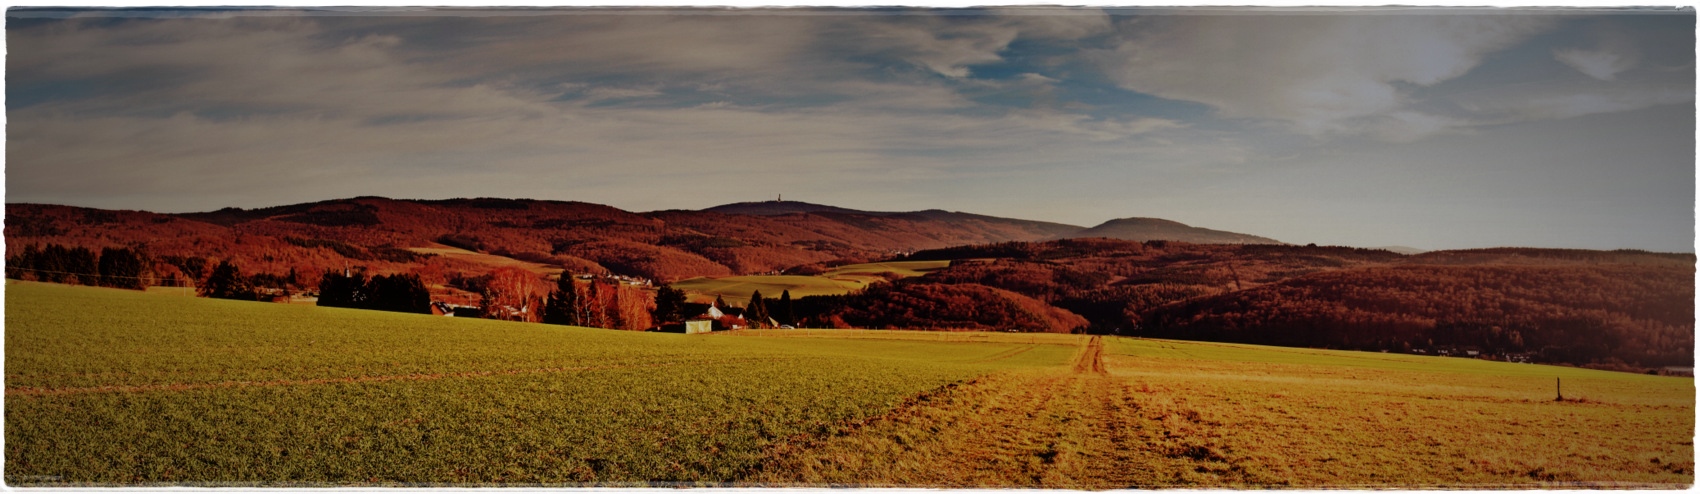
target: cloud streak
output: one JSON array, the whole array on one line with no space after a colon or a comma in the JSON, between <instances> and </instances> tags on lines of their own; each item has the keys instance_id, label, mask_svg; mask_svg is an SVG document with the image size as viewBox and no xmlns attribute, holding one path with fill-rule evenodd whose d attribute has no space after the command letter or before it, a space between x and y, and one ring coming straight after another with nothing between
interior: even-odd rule
<instances>
[{"instance_id":1,"label":"cloud streak","mask_svg":"<svg viewBox=\"0 0 1700 494\"><path fill-rule=\"evenodd\" d=\"M284 11L123 17L13 18L8 28L8 191L12 200L174 211L260 206L368 194L402 197L509 196L586 200L630 209L693 208L778 194L871 209L944 208L1088 224L1119 216L1169 215L1187 222L1226 227L1241 219L1230 198L1258 195L1233 177L1285 174L1338 153L1388 153L1388 162L1422 163L1420 146L1482 140L1552 121L1604 122L1612 115L1650 115L1669 127L1693 124L1661 110L1693 104L1693 68L1692 37L1692 16L1607 17L1532 15L1202 15L1181 11L1110 12L1086 9L995 9L977 12L876 10L665 14L571 10L507 16L304 16ZM1104 205L1068 207L1088 196Z\"/></svg>"}]
</instances>

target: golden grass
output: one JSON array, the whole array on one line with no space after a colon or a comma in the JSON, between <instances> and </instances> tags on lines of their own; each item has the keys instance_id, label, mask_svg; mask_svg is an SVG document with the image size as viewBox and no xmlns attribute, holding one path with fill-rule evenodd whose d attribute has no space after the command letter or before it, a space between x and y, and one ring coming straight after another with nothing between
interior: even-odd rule
<instances>
[{"instance_id":1,"label":"golden grass","mask_svg":"<svg viewBox=\"0 0 1700 494\"><path fill-rule=\"evenodd\" d=\"M712 333L715 335L736 336L750 336L772 338L817 338L837 340L850 339L905 340L973 343L1079 345L1083 337L1076 335L1048 333L1001 333L962 331L957 332L940 331L881 330L859 329L819 329L804 328L792 330L772 329L742 330Z\"/></svg>"},{"instance_id":2,"label":"golden grass","mask_svg":"<svg viewBox=\"0 0 1700 494\"><path fill-rule=\"evenodd\" d=\"M481 253L439 244L433 244L429 247L415 247L405 249L414 253L435 255L450 259L459 260L494 267L515 267L545 276L557 275L564 270L558 267L524 261L503 256Z\"/></svg>"},{"instance_id":3,"label":"golden grass","mask_svg":"<svg viewBox=\"0 0 1700 494\"><path fill-rule=\"evenodd\" d=\"M1646 487L1678 488L1693 484L1694 390L1692 380L1533 365L1360 353L1115 338L1107 341L1099 374L1086 351L1072 368L1014 371L991 375L893 412L855 432L776 450L754 480L779 485L1108 488L1135 487L1472 488ZM1564 377L1567 402L1553 402L1552 377Z\"/></svg>"},{"instance_id":4,"label":"golden grass","mask_svg":"<svg viewBox=\"0 0 1700 494\"><path fill-rule=\"evenodd\" d=\"M866 284L884 281L883 275L888 273L904 277L922 276L936 270L943 269L951 265L949 260L941 261L897 261L874 263L853 264L833 268L819 276L836 280L853 281Z\"/></svg>"},{"instance_id":5,"label":"golden grass","mask_svg":"<svg viewBox=\"0 0 1700 494\"><path fill-rule=\"evenodd\" d=\"M762 292L765 298L777 298L783 291L789 291L793 298L821 295L843 295L886 280L881 274L890 273L902 277L919 276L948 266L950 261L896 261L891 262L845 265L814 276L784 275L754 275L713 278L701 277L673 282L671 286L686 292L688 301L694 303L708 303L721 296L734 306L743 306L756 290Z\"/></svg>"}]
</instances>

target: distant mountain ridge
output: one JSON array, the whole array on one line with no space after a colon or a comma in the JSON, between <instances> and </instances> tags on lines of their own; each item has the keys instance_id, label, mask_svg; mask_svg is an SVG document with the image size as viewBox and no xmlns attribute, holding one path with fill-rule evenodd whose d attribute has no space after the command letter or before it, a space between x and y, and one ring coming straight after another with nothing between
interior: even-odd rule
<instances>
[{"instance_id":1,"label":"distant mountain ridge","mask_svg":"<svg viewBox=\"0 0 1700 494\"><path fill-rule=\"evenodd\" d=\"M152 255L237 260L250 271L312 273L349 266L368 266L376 274L424 269L446 280L463 275L476 275L516 261L540 270L550 267L578 272L604 272L664 281L700 276L770 273L801 266L874 261L902 253L955 246L1040 241L1088 235L1128 234L1072 225L938 210L875 212L793 201L737 203L703 209L636 212L585 202L490 198L411 200L366 196L252 209L230 208L198 213L166 214L39 204L8 204L5 240L10 249L49 243L95 249L145 244ZM1193 242L1248 243L1265 238L1180 226L1147 231L1140 237Z\"/></svg>"},{"instance_id":2,"label":"distant mountain ridge","mask_svg":"<svg viewBox=\"0 0 1700 494\"><path fill-rule=\"evenodd\" d=\"M1099 237L1138 241L1161 240L1214 244L1284 244L1279 241L1265 237L1194 227L1170 220L1135 217L1111 220L1097 226L1073 233L1067 238L1086 238Z\"/></svg>"},{"instance_id":3,"label":"distant mountain ridge","mask_svg":"<svg viewBox=\"0 0 1700 494\"><path fill-rule=\"evenodd\" d=\"M826 205L795 201L777 201L771 201L731 203L703 209L700 211L728 214L770 216L799 213L820 213L885 214Z\"/></svg>"},{"instance_id":4,"label":"distant mountain ridge","mask_svg":"<svg viewBox=\"0 0 1700 494\"><path fill-rule=\"evenodd\" d=\"M1226 244L1282 244L1283 242L1260 236L1194 227L1166 219L1137 217L1114 219L1090 228L1058 223L1004 218L935 209L909 212L874 212L795 201L765 201L733 203L707 208L701 211L729 214L764 216L777 216L791 214L850 214L897 218L913 218L941 221L966 221L973 220L1013 225L1050 234L1046 239L1083 238L1099 237L1138 241L1158 240Z\"/></svg>"},{"instance_id":5,"label":"distant mountain ridge","mask_svg":"<svg viewBox=\"0 0 1700 494\"><path fill-rule=\"evenodd\" d=\"M857 215L926 221L969 222L973 221L997 224L1050 235L1044 238L1060 238L1070 233L1084 229L1079 226L1050 222L1016 219L934 209L904 212L890 212L868 211L795 201L775 201L733 203L707 208L700 211L728 214L763 216L778 216L792 214L822 214Z\"/></svg>"}]
</instances>

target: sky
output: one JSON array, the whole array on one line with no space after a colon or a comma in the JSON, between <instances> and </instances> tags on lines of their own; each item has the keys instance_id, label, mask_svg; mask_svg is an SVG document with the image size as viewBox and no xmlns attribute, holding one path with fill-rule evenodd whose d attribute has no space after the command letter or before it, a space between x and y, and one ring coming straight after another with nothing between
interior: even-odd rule
<instances>
[{"instance_id":1,"label":"sky","mask_svg":"<svg viewBox=\"0 0 1700 494\"><path fill-rule=\"evenodd\" d=\"M1434 249L1518 246L1694 252L1695 231L1695 15L1685 10L1078 8L991 9L357 9L8 10L6 33L6 201L171 212L263 207L359 196L406 198L500 197L584 201L635 211L690 209L777 198L876 211L937 209L1092 226L1117 217L1155 217L1297 243Z\"/></svg>"}]
</instances>

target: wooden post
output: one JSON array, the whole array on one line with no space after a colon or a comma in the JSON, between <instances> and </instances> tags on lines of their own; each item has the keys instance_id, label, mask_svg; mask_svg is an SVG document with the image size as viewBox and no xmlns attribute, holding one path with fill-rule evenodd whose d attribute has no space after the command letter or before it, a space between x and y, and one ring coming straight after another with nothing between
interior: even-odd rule
<instances>
[{"instance_id":1,"label":"wooden post","mask_svg":"<svg viewBox=\"0 0 1700 494\"><path fill-rule=\"evenodd\" d=\"M1561 385L1561 378L1555 377L1555 389L1557 393L1556 401L1563 401Z\"/></svg>"}]
</instances>

